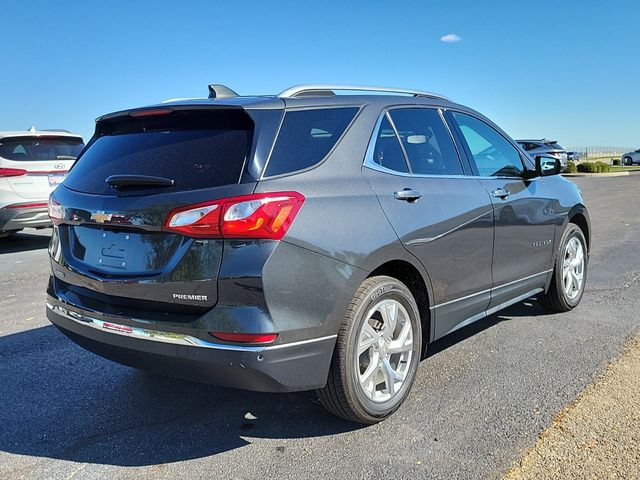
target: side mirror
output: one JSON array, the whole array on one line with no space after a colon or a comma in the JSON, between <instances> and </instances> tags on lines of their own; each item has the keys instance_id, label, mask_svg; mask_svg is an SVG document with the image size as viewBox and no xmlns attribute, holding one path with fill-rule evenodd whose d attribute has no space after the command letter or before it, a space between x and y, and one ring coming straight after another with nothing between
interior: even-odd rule
<instances>
[{"instance_id":1,"label":"side mirror","mask_svg":"<svg viewBox=\"0 0 640 480\"><path fill-rule=\"evenodd\" d=\"M535 171L525 170L524 175L526 179L538 177L556 175L561 172L561 165L559 160L553 157L545 156L535 156Z\"/></svg>"}]
</instances>

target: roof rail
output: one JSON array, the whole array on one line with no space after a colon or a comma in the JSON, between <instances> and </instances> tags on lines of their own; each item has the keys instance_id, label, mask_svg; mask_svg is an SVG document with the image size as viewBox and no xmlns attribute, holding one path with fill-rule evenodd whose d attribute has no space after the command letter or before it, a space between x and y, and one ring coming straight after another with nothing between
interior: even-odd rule
<instances>
[{"instance_id":1,"label":"roof rail","mask_svg":"<svg viewBox=\"0 0 640 480\"><path fill-rule=\"evenodd\" d=\"M281 98L291 98L305 96L328 96L335 95L335 91L366 91L386 93L394 93L407 95L411 95L415 97L424 97L450 100L446 97L435 93L423 91L398 88L349 85L315 84L306 84L291 87L285 90L277 96Z\"/></svg>"}]
</instances>

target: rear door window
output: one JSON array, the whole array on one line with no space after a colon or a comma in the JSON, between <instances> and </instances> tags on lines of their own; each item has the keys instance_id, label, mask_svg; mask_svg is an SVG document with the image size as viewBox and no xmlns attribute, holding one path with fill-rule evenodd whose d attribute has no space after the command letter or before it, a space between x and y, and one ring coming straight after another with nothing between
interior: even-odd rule
<instances>
[{"instance_id":1,"label":"rear door window","mask_svg":"<svg viewBox=\"0 0 640 480\"><path fill-rule=\"evenodd\" d=\"M81 138L58 137L5 137L0 140L0 157L14 161L40 161L63 160L75 160L85 146Z\"/></svg>"},{"instance_id":2,"label":"rear door window","mask_svg":"<svg viewBox=\"0 0 640 480\"><path fill-rule=\"evenodd\" d=\"M106 121L98 127L97 133L71 171L65 183L68 188L83 192L99 194L115 193L105 182L107 177L117 174L147 175L174 179L174 187L165 187L169 191L181 191L208 188L239 183L242 172L252 144L253 122L244 111L232 109L210 111L176 111L166 116L135 119L126 118Z\"/></svg>"},{"instance_id":3,"label":"rear door window","mask_svg":"<svg viewBox=\"0 0 640 480\"><path fill-rule=\"evenodd\" d=\"M409 173L408 165L400 144L393 128L386 114L385 113L379 128L373 154L373 162L387 169L402 173Z\"/></svg>"},{"instance_id":4,"label":"rear door window","mask_svg":"<svg viewBox=\"0 0 640 480\"><path fill-rule=\"evenodd\" d=\"M434 175L463 175L462 165L452 139L437 110L421 108L403 108L390 111L390 115L406 152L413 174Z\"/></svg>"},{"instance_id":5,"label":"rear door window","mask_svg":"<svg viewBox=\"0 0 640 480\"><path fill-rule=\"evenodd\" d=\"M265 177L274 176L301 170L314 166L323 160L340 138L357 113L358 107L343 107L341 108L327 108L292 111L286 113L272 153L265 170Z\"/></svg>"}]
</instances>

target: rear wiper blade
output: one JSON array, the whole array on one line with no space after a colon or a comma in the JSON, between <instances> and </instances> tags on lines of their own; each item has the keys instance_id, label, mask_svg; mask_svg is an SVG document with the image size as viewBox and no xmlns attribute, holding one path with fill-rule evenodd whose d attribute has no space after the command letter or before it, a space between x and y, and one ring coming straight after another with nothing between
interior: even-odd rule
<instances>
[{"instance_id":1,"label":"rear wiper blade","mask_svg":"<svg viewBox=\"0 0 640 480\"><path fill-rule=\"evenodd\" d=\"M128 187L166 186L175 186L175 180L168 178L144 175L122 174L120 175L112 175L106 178L105 182L113 188Z\"/></svg>"},{"instance_id":2,"label":"rear wiper blade","mask_svg":"<svg viewBox=\"0 0 640 480\"><path fill-rule=\"evenodd\" d=\"M76 160L77 158L76 156L66 155L57 155L56 158L56 160Z\"/></svg>"}]
</instances>

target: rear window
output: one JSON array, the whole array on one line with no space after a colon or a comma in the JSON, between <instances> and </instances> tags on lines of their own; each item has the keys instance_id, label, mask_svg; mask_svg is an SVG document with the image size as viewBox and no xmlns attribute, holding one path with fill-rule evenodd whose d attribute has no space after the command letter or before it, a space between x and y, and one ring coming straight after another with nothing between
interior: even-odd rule
<instances>
[{"instance_id":1,"label":"rear window","mask_svg":"<svg viewBox=\"0 0 640 480\"><path fill-rule=\"evenodd\" d=\"M359 108L355 107L345 107L341 108L329 108L295 111L291 111L286 113L272 153L266 168L265 176L273 176L305 169L317 164L327 155L337 142L353 119Z\"/></svg>"},{"instance_id":2,"label":"rear window","mask_svg":"<svg viewBox=\"0 0 640 480\"><path fill-rule=\"evenodd\" d=\"M83 154L76 163L65 182L65 186L78 191L101 194L116 192L105 183L107 177L117 174L145 175L162 177L174 180L174 186L163 188L168 191L181 191L208 188L239 183L245 162L251 148L254 125L251 119L243 110L233 110L208 111L177 111L165 116L134 119L126 117L103 121L97 128L96 134Z\"/></svg>"},{"instance_id":3,"label":"rear window","mask_svg":"<svg viewBox=\"0 0 640 480\"><path fill-rule=\"evenodd\" d=\"M79 155L85 145L80 138L57 137L7 137L0 139L0 157L14 161L40 161L63 160L73 160Z\"/></svg>"},{"instance_id":4,"label":"rear window","mask_svg":"<svg viewBox=\"0 0 640 480\"><path fill-rule=\"evenodd\" d=\"M553 143L548 143L548 146L553 149L558 150L564 150L564 149L560 144L556 142L551 142Z\"/></svg>"}]
</instances>

